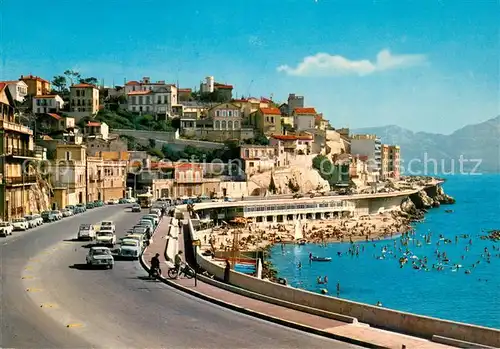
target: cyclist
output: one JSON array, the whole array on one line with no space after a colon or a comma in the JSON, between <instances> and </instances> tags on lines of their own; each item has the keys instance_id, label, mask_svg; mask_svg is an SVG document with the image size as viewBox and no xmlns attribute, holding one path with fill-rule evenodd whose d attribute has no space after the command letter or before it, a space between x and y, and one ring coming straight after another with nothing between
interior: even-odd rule
<instances>
[{"instance_id":1,"label":"cyclist","mask_svg":"<svg viewBox=\"0 0 500 349\"><path fill-rule=\"evenodd\" d=\"M160 254L158 253L156 253L154 257L151 258L151 263L150 261L151 266L150 271L150 277L153 277L156 272L158 277L161 275L160 262L159 258Z\"/></svg>"},{"instance_id":2,"label":"cyclist","mask_svg":"<svg viewBox=\"0 0 500 349\"><path fill-rule=\"evenodd\" d=\"M174 263L175 269L177 273L177 276L180 272L180 271L182 263L182 257L183 251L178 251L174 258Z\"/></svg>"}]
</instances>

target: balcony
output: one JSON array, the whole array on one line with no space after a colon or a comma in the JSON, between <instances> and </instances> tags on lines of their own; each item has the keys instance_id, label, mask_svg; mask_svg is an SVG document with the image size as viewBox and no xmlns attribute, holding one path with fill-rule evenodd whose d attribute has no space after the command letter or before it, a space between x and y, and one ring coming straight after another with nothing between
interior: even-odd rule
<instances>
[{"instance_id":1,"label":"balcony","mask_svg":"<svg viewBox=\"0 0 500 349\"><path fill-rule=\"evenodd\" d=\"M36 153L32 150L26 149L21 148L7 147L6 152L7 155L22 157L35 157Z\"/></svg>"},{"instance_id":2,"label":"balcony","mask_svg":"<svg viewBox=\"0 0 500 349\"><path fill-rule=\"evenodd\" d=\"M3 120L0 120L0 129L2 129L10 131L18 132L30 135L33 135L33 131L29 128L23 125L16 123Z\"/></svg>"},{"instance_id":3,"label":"balcony","mask_svg":"<svg viewBox=\"0 0 500 349\"><path fill-rule=\"evenodd\" d=\"M29 185L34 184L38 181L37 180L36 176L32 175L28 175L24 176L13 177L7 176L3 179L5 179L5 184L9 186L20 185Z\"/></svg>"}]
</instances>

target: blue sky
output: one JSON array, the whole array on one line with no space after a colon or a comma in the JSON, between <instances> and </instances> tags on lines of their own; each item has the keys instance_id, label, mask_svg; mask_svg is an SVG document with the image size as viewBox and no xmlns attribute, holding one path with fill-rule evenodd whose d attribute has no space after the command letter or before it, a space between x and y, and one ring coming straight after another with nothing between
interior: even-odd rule
<instances>
[{"instance_id":1,"label":"blue sky","mask_svg":"<svg viewBox=\"0 0 500 349\"><path fill-rule=\"evenodd\" d=\"M54 1L49 5L41 1L23 0L20 7L17 0L3 0L0 6L0 79L7 80L31 73L49 79L69 68L80 71L84 75L104 79L105 85L122 84L124 79L135 80L148 75L154 80L180 81L181 87L195 87L206 75L214 75L217 81L233 84L238 95L271 96L281 102L292 92L305 96L307 106L313 106L327 117L335 127L364 127L394 124L417 131L449 133L467 124L481 122L499 114L499 4L497 0L344 1L326 0L181 1L93 1Z\"/></svg>"}]
</instances>

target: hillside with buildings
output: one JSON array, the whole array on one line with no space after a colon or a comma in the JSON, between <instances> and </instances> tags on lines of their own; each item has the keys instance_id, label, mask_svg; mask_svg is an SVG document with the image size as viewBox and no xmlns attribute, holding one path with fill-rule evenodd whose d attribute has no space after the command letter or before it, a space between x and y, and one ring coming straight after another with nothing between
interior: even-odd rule
<instances>
[{"instance_id":1,"label":"hillside with buildings","mask_svg":"<svg viewBox=\"0 0 500 349\"><path fill-rule=\"evenodd\" d=\"M435 134L423 132L414 132L394 125L382 127L365 128L352 131L356 133L366 133L379 135L383 143L398 144L402 147L401 154L404 164L408 164L410 160L415 159L436 159L440 167L444 163L444 170L450 171L452 162L456 163L457 171L460 156L469 161L464 161L464 170L469 171L473 170L476 165L478 158L482 160L476 171L485 172L500 172L500 129L500 115L481 123L465 126L449 135ZM417 161L413 161L413 167L418 170L422 170L424 166ZM433 165L428 165L429 170L433 172ZM408 167L403 165L404 169Z\"/></svg>"},{"instance_id":2,"label":"hillside with buildings","mask_svg":"<svg viewBox=\"0 0 500 349\"><path fill-rule=\"evenodd\" d=\"M67 71L64 76L55 76L52 82L37 76L25 75L16 80L0 82L1 124L2 133L1 200L0 214L4 220L55 207L119 199L150 190L154 198L169 197L176 199L197 198L233 198L287 194L308 195L333 191L360 192L395 189L389 183L400 178L399 146L385 143L375 134L354 134L340 125L330 125L326 117L313 106L308 105L305 97L290 93L285 102L263 97L233 98L233 86L208 77L201 82L199 90L183 88L162 80L154 81L147 77L126 82L123 86L99 87L95 78L82 78L77 72Z\"/></svg>"}]
</instances>

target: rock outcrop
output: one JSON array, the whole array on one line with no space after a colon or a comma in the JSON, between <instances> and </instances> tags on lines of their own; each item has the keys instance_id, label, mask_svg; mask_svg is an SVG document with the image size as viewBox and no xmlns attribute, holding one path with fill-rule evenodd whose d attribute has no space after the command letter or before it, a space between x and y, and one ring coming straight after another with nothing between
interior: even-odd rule
<instances>
[{"instance_id":1,"label":"rock outcrop","mask_svg":"<svg viewBox=\"0 0 500 349\"><path fill-rule=\"evenodd\" d=\"M425 213L428 209L438 207L442 204L455 204L455 199L444 192L444 190L439 184L422 190L410 196L402 202L400 207L402 216L410 219L411 220L418 220L423 219Z\"/></svg>"}]
</instances>

